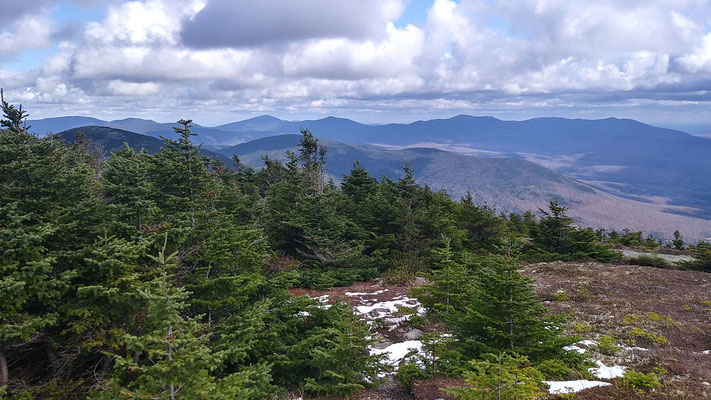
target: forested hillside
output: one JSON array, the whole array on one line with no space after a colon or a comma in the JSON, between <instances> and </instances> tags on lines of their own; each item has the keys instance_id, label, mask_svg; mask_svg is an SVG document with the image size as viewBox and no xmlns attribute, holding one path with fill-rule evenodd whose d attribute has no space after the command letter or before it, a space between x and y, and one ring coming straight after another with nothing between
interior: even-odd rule
<instances>
[{"instance_id":1,"label":"forested hillside","mask_svg":"<svg viewBox=\"0 0 711 400\"><path fill-rule=\"evenodd\" d=\"M562 314L549 312L537 297L531 279L521 274L521 262L564 260L611 261L621 256L607 243L620 237L575 226L564 207L553 201L538 217L532 213L500 215L464 196L460 201L416 183L409 165L399 179L375 179L357 162L337 187L327 179L328 152L309 131L303 130L296 152L289 152L284 162L265 156L263 169L245 166L234 156L233 168L203 155L194 144L190 120L180 120L176 140L165 140L159 152L151 154L126 146L105 160L83 140L67 143L55 136L40 138L27 132L24 111L4 102L0 149L0 356L0 397L15 399L250 399L330 396L343 398L379 385L397 369L397 379L406 388L417 380L439 375L468 382L445 391L466 399L504 393L501 398L544 398L545 381L585 375L591 365L584 354L563 349L577 340ZM422 340L427 352L402 366L387 362L387 355L372 349L376 340L371 331L379 322L365 323L341 300L325 305L320 299L292 294L287 289L324 289L376 278L403 283L425 276L427 283L412 290L429 322L441 329ZM711 258L708 246L694 247L701 259L689 268L708 269Z\"/></svg>"}]
</instances>

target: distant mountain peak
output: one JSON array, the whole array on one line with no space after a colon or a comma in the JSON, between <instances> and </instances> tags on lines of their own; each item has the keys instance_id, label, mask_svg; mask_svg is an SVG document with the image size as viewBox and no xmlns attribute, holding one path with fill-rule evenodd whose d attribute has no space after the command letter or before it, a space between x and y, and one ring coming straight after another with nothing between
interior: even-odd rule
<instances>
[{"instance_id":1,"label":"distant mountain peak","mask_svg":"<svg viewBox=\"0 0 711 400\"><path fill-rule=\"evenodd\" d=\"M264 115L261 115L244 120L242 122L248 121L257 122L280 122L284 121L280 119L271 115L266 114L262 114Z\"/></svg>"}]
</instances>

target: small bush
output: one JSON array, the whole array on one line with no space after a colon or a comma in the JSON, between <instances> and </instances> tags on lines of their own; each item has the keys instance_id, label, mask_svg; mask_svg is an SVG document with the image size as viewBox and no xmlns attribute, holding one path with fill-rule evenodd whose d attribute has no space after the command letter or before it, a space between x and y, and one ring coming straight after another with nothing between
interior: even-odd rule
<instances>
[{"instance_id":1,"label":"small bush","mask_svg":"<svg viewBox=\"0 0 711 400\"><path fill-rule=\"evenodd\" d=\"M428 373L414 362L407 362L398 369L396 375L397 380L401 383L406 387L410 388L412 384L415 380L425 379L430 376Z\"/></svg>"},{"instance_id":2,"label":"small bush","mask_svg":"<svg viewBox=\"0 0 711 400\"><path fill-rule=\"evenodd\" d=\"M605 335L607 336L602 336L596 341L598 342L597 349L599 352L605 355L612 356L616 354L621 349L617 345L617 341L613 337Z\"/></svg>"},{"instance_id":3,"label":"small bush","mask_svg":"<svg viewBox=\"0 0 711 400\"><path fill-rule=\"evenodd\" d=\"M553 296L554 300L559 302L566 301L570 298L569 297L567 293L563 290L559 290L555 292Z\"/></svg>"},{"instance_id":4,"label":"small bush","mask_svg":"<svg viewBox=\"0 0 711 400\"><path fill-rule=\"evenodd\" d=\"M554 359L549 359L543 361L539 363L536 367L545 377L546 379L557 380L564 380L570 376L571 372L571 368L566 365L562 360Z\"/></svg>"},{"instance_id":5,"label":"small bush","mask_svg":"<svg viewBox=\"0 0 711 400\"><path fill-rule=\"evenodd\" d=\"M641 341L658 345L664 345L668 343L668 339L666 337L648 331L642 328L632 328L628 333L629 338L628 341L631 344L637 344Z\"/></svg>"},{"instance_id":6,"label":"small bush","mask_svg":"<svg viewBox=\"0 0 711 400\"><path fill-rule=\"evenodd\" d=\"M591 300L595 298L595 294L593 292L586 288L579 288L573 298L573 301L580 302L587 301Z\"/></svg>"},{"instance_id":7,"label":"small bush","mask_svg":"<svg viewBox=\"0 0 711 400\"><path fill-rule=\"evenodd\" d=\"M641 394L647 391L659 388L662 386L659 375L655 372L647 373L647 374L628 369L625 372L621 380L624 384L633 389L636 393Z\"/></svg>"},{"instance_id":8,"label":"small bush","mask_svg":"<svg viewBox=\"0 0 711 400\"><path fill-rule=\"evenodd\" d=\"M644 255L639 257L631 258L629 263L642 266L647 266L659 268L670 268L674 265L666 260L660 257L656 256L646 256Z\"/></svg>"},{"instance_id":9,"label":"small bush","mask_svg":"<svg viewBox=\"0 0 711 400\"><path fill-rule=\"evenodd\" d=\"M573 330L577 333L582 334L588 334L592 331L592 327L589 323L585 322L580 322L582 323L577 323L573 326Z\"/></svg>"},{"instance_id":10,"label":"small bush","mask_svg":"<svg viewBox=\"0 0 711 400\"><path fill-rule=\"evenodd\" d=\"M469 386L464 388L460 387L448 387L443 391L457 398L466 399L499 399L503 400L524 399L542 399L546 398L546 393L540 390L539 386L544 377L542 373L535 368L531 367L529 360L525 357L514 354L500 353L499 355L485 354L482 360L474 360L470 362L469 369L463 373Z\"/></svg>"}]
</instances>

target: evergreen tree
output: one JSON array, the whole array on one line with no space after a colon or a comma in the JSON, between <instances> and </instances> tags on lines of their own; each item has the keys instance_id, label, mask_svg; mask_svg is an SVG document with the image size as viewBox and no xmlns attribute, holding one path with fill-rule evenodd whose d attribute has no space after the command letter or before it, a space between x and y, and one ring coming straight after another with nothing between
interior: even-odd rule
<instances>
[{"instance_id":1,"label":"evergreen tree","mask_svg":"<svg viewBox=\"0 0 711 400\"><path fill-rule=\"evenodd\" d=\"M573 226L573 219L566 215L567 208L559 204L558 200L552 200L549 204L549 211L538 209L544 216L540 221L537 232L534 237L534 242L543 249L552 253L566 254L570 251L571 243L571 236L575 229Z\"/></svg>"},{"instance_id":2,"label":"evergreen tree","mask_svg":"<svg viewBox=\"0 0 711 400\"><path fill-rule=\"evenodd\" d=\"M441 317L445 317L447 314L460 313L465 311L468 302L473 294L472 277L467 268L453 260L450 247L451 240L446 237L442 237L444 247L433 250L435 263L429 276L430 283L412 289L412 293L416 296L423 306Z\"/></svg>"},{"instance_id":3,"label":"evergreen tree","mask_svg":"<svg viewBox=\"0 0 711 400\"><path fill-rule=\"evenodd\" d=\"M51 331L54 326L64 329L63 304L69 302L63 297L72 295L72 285L83 259L103 217L98 200L93 196L95 171L81 160L86 160L80 149L66 146L52 138L40 139L22 130L7 130L0 137L0 209L0 296L6 300L0 307L0 387L10 382L9 359L17 369L27 368L31 362L38 375L45 367L50 371L54 369L55 353L51 340L57 332ZM14 359L19 351L40 354L34 361L25 356Z\"/></svg>"},{"instance_id":4,"label":"evergreen tree","mask_svg":"<svg viewBox=\"0 0 711 400\"><path fill-rule=\"evenodd\" d=\"M45 244L57 228L48 223L30 224L30 215L18 211L17 202L0 206L0 247L0 298L4 299L0 304L0 387L7 386L10 378L8 363L8 352L12 346L28 342L33 337L40 334L44 329L55 324L58 319L58 301L69 286L72 278L76 275L75 271L69 270L59 274L54 274L56 259L49 252Z\"/></svg>"},{"instance_id":5,"label":"evergreen tree","mask_svg":"<svg viewBox=\"0 0 711 400\"><path fill-rule=\"evenodd\" d=\"M152 183L161 194L158 204L164 216L168 221L173 220L179 223L184 216L190 228L196 228L196 214L201 207L206 191L206 186L209 176L207 167L210 163L209 159L200 153L201 146L195 146L189 138L196 135L191 129L192 120L179 120L180 127L173 128L180 136L177 141L164 138L164 146L159 154L151 158L152 164L150 171Z\"/></svg>"},{"instance_id":6,"label":"evergreen tree","mask_svg":"<svg viewBox=\"0 0 711 400\"><path fill-rule=\"evenodd\" d=\"M520 268L510 248L505 257L490 257L483 263L483 267L477 272L474 293L466 311L453 316L448 319L455 335L460 341L463 354L474 358L486 353L505 351L515 352L537 359L547 358L562 354L561 347L565 344L565 340L561 338L562 328L559 321L548 313L537 298L531 279L520 274Z\"/></svg>"},{"instance_id":7,"label":"evergreen tree","mask_svg":"<svg viewBox=\"0 0 711 400\"><path fill-rule=\"evenodd\" d=\"M216 379L214 374L221 361L222 356L212 351L208 344L210 332L198 322L198 318L184 318L181 313L187 306L188 293L182 288L172 286L169 282L169 270L174 270L176 266L176 253L166 255L167 234L166 242L157 256L150 256L157 263L156 278L141 285L137 293L145 303L146 315L143 325L142 333L138 335L127 335L125 339L127 348L135 354L131 357L125 357L117 354L115 375L107 391L99 394L98 398L166 398L171 400L180 399L201 399L205 398L232 399L240 397L243 378L238 373Z\"/></svg>"},{"instance_id":8,"label":"evergreen tree","mask_svg":"<svg viewBox=\"0 0 711 400\"><path fill-rule=\"evenodd\" d=\"M129 226L133 226L139 234L143 231L145 224L151 224L158 210L155 199L157 195L155 187L149 178L149 157L145 151L137 153L126 143L124 149L115 152L106 163L106 170L103 175L104 191L120 220Z\"/></svg>"},{"instance_id":9,"label":"evergreen tree","mask_svg":"<svg viewBox=\"0 0 711 400\"><path fill-rule=\"evenodd\" d=\"M134 316L138 313L141 300L137 293L141 280L147 273L139 267L141 261L145 259L148 241L134 242L105 234L96 240L84 261L77 271L78 277L75 281L76 291L75 298L64 308L67 320L64 333L70 336L78 345L77 353L89 356L83 361L94 365L101 364L94 376L101 382L113 366L113 357L102 355L125 345L124 336L137 328Z\"/></svg>"},{"instance_id":10,"label":"evergreen tree","mask_svg":"<svg viewBox=\"0 0 711 400\"><path fill-rule=\"evenodd\" d=\"M28 132L31 127L26 125L26 121L29 115L22 107L21 105L17 108L13 105L6 102L4 98L4 90L0 88L0 104L4 118L0 122L0 126L6 128L13 133Z\"/></svg>"},{"instance_id":11,"label":"evergreen tree","mask_svg":"<svg viewBox=\"0 0 711 400\"><path fill-rule=\"evenodd\" d=\"M456 214L457 216L458 225L466 232L465 243L468 248L481 249L492 248L498 244L505 231L505 221L501 218L496 216L492 210L485 206L480 208L474 204L471 193L467 192L466 196L460 200ZM520 219L520 216L513 214L517 217L511 217ZM519 226L522 222L517 223Z\"/></svg>"},{"instance_id":12,"label":"evergreen tree","mask_svg":"<svg viewBox=\"0 0 711 400\"><path fill-rule=\"evenodd\" d=\"M356 206L360 206L363 201L369 196L376 192L378 183L361 165L358 161L355 161L349 175L344 176L341 185L341 190L354 202Z\"/></svg>"},{"instance_id":13,"label":"evergreen tree","mask_svg":"<svg viewBox=\"0 0 711 400\"><path fill-rule=\"evenodd\" d=\"M673 234L672 246L676 249L679 250L683 250L685 247L685 243L682 237L682 236L678 230L675 230Z\"/></svg>"},{"instance_id":14,"label":"evergreen tree","mask_svg":"<svg viewBox=\"0 0 711 400\"><path fill-rule=\"evenodd\" d=\"M497 354L485 354L482 360L474 360L470 362L469 370L463 373L468 387L450 387L445 391L456 398L466 400L504 400L527 399L544 399L548 395L539 388L543 375L531 365L527 357L501 352Z\"/></svg>"}]
</instances>

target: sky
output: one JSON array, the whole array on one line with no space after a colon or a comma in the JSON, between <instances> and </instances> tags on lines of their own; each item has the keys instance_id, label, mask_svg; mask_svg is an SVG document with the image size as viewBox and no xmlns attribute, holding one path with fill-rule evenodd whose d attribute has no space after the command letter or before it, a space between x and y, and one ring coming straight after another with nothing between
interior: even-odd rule
<instances>
[{"instance_id":1,"label":"sky","mask_svg":"<svg viewBox=\"0 0 711 400\"><path fill-rule=\"evenodd\" d=\"M135 0L24 0L20 2L1 0L0 5L0 83L9 102L23 104L33 119L67 115L86 115L109 120L130 117L148 118L166 122L188 117L207 126L268 114L289 120L339 116L367 123L404 122L465 114L487 115L516 120L545 116L580 118L624 117L660 125L702 130L711 123L711 0L340 0Z\"/></svg>"}]
</instances>

